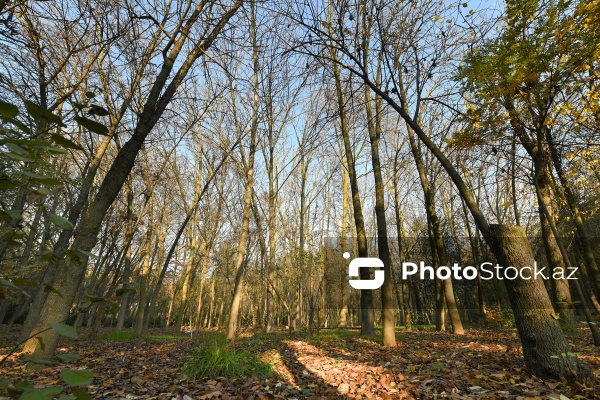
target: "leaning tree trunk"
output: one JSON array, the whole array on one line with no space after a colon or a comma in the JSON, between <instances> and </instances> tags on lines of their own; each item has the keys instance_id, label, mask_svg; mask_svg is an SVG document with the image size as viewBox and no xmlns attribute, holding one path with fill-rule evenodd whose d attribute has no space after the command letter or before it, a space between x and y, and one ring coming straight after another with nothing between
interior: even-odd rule
<instances>
[{"instance_id":1,"label":"leaning tree trunk","mask_svg":"<svg viewBox=\"0 0 600 400\"><path fill-rule=\"evenodd\" d=\"M549 376L570 381L589 378L591 374L589 368L579 361L564 338L558 322L554 317L554 309L547 294L545 286L541 279L520 279L510 280L504 279L522 344L526 365L535 374L542 377ZM526 266L533 267L535 260L532 249L522 228L515 226L491 224L489 233L490 245L501 265L505 267L513 266L519 270ZM523 274L527 276L532 274Z\"/></svg>"},{"instance_id":2,"label":"leaning tree trunk","mask_svg":"<svg viewBox=\"0 0 600 400\"><path fill-rule=\"evenodd\" d=\"M508 291L524 351L525 364L537 375L544 378L566 379L572 381L584 382L593 377L589 369L574 353L569 354L569 346L558 323L552 316L552 306L542 280L505 280L504 282ZM361 75L363 82L369 86L391 106L414 131L420 140L438 160L450 178L469 209L479 229L499 262L505 265L532 266L534 260L532 251L523 231L516 227L491 226L480 209L471 191L460 174L443 152L401 106L365 75ZM518 232L519 241L510 237L512 232Z\"/></svg>"},{"instance_id":3,"label":"leaning tree trunk","mask_svg":"<svg viewBox=\"0 0 600 400\"><path fill-rule=\"evenodd\" d=\"M90 206L74 234L75 239L71 247L72 255L63 258L57 266L61 271L52 283L62 294L50 293L41 310L33 330L36 335L28 340L24 349L24 353L33 353L32 361L52 359L59 337L57 332L48 328L50 322L64 322L68 317L74 298L86 273L88 257L85 252L90 252L96 244L98 234L107 211L114 201L131 171L138 153L148 135L159 119L196 60L206 52L230 19L243 4L243 0L237 0L216 23L202 42L196 44L190 51L185 59L178 62L178 68L169 83L169 78L172 74L176 59L187 43L188 34L204 9L201 4L195 9L190 18L181 29L181 35L175 39L156 79L151 89L145 105L133 134L117 154L103 181L93 202Z\"/></svg>"},{"instance_id":4,"label":"leaning tree trunk","mask_svg":"<svg viewBox=\"0 0 600 400\"><path fill-rule=\"evenodd\" d=\"M447 265L447 258L439 221L435 208L434 194L427 176L425 167L423 160L421 151L414 137L413 129L407 127L408 134L411 151L419 176L425 200L425 204L428 222L430 240L432 248L433 260L436 267ZM464 331L458 310L456 305L451 278L449 278L440 283L436 276L436 328L439 330L445 330L444 317L444 310L443 303L445 302L448 309L453 330L453 333L463 335Z\"/></svg>"}]
</instances>

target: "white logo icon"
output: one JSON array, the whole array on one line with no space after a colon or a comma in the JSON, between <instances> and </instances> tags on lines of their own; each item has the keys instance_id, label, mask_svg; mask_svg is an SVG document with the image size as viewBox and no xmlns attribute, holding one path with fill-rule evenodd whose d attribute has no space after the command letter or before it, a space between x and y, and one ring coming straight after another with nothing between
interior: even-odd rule
<instances>
[{"instance_id":1,"label":"white logo icon","mask_svg":"<svg viewBox=\"0 0 600 400\"><path fill-rule=\"evenodd\" d=\"M349 265L349 277L359 277L359 268L383 268L384 266L383 262L378 258L372 258L360 257L352 260ZM353 279L349 280L350 286L356 289L367 290L379 289L384 284L384 272L382 269L374 270L375 274L374 279L369 280ZM345 256L348 253L344 253L344 258L350 258Z\"/></svg>"}]
</instances>

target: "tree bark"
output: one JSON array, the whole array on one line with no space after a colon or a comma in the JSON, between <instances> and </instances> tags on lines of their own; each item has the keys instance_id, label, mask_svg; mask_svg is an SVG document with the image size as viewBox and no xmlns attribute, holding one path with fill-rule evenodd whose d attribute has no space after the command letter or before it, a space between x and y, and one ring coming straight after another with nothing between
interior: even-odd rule
<instances>
[{"instance_id":1,"label":"tree bark","mask_svg":"<svg viewBox=\"0 0 600 400\"><path fill-rule=\"evenodd\" d=\"M340 72L336 57L335 50L331 49L331 56L334 61L332 65L336 88L336 93L340 118L340 128L344 146L344 151L349 174L354 220L357 238L358 257L368 257L368 248L363 214L353 153L349 135L349 131L345 109L345 101L343 92ZM361 312L360 316L361 328L361 334L365 336L372 336L375 334L374 327L374 315L373 296L372 291L366 290L362 290L360 294L360 300ZM361 280L371 280L371 272L366 268L361 268L359 272Z\"/></svg>"},{"instance_id":2,"label":"tree bark","mask_svg":"<svg viewBox=\"0 0 600 400\"><path fill-rule=\"evenodd\" d=\"M227 340L234 340L237 334L238 326L239 312L243 290L244 260L246 252L248 237L254 179L254 163L258 128L259 88L259 71L258 48L256 32L255 5L251 4L251 30L253 50L253 82L254 86L253 109L252 120L250 130L250 145L247 164L245 162L246 174L245 196L243 206L243 212L241 228L236 259L235 272L235 282L229 317L227 335Z\"/></svg>"},{"instance_id":3,"label":"tree bark","mask_svg":"<svg viewBox=\"0 0 600 400\"><path fill-rule=\"evenodd\" d=\"M536 375L542 377L549 376L569 381L586 379L591 377L589 368L580 362L565 341L558 322L553 316L554 310L541 279L516 279L505 281L520 338L522 343L525 362L528 368ZM499 263L504 267L513 266L519 270L526 266L533 266L535 259L533 253L523 229L517 226L499 225L491 224L489 234L491 246L496 252ZM527 276L532 274L523 274Z\"/></svg>"}]
</instances>

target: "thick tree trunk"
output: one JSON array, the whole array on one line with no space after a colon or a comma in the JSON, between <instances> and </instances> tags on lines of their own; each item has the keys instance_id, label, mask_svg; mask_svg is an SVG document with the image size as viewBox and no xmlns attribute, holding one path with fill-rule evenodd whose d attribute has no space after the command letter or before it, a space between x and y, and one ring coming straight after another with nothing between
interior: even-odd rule
<instances>
[{"instance_id":1,"label":"thick tree trunk","mask_svg":"<svg viewBox=\"0 0 600 400\"><path fill-rule=\"evenodd\" d=\"M505 281L522 345L526 365L535 374L541 377L548 377L563 378L569 381L578 380L584 380L591 377L590 369L579 361L564 338L558 322L553 316L554 309L547 295L543 281L539 279L517 279ZM533 267L535 260L532 250L523 229L515 226L501 225L490 225L490 245L502 267L513 266L519 270L526 266ZM523 276L532 276L525 272Z\"/></svg>"}]
</instances>

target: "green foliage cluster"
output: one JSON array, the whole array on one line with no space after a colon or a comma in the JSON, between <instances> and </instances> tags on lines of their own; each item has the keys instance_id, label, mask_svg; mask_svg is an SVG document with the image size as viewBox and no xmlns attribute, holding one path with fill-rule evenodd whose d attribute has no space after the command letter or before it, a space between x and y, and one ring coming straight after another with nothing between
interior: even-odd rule
<instances>
[{"instance_id":1,"label":"green foliage cluster","mask_svg":"<svg viewBox=\"0 0 600 400\"><path fill-rule=\"evenodd\" d=\"M188 358L185 367L185 373L194 378L215 377L235 377L255 375L261 377L267 377L271 375L271 365L261 360L257 355L245 350L238 349L233 344L227 343L223 338L215 338L200 345Z\"/></svg>"},{"instance_id":2,"label":"green foliage cluster","mask_svg":"<svg viewBox=\"0 0 600 400\"><path fill-rule=\"evenodd\" d=\"M552 126L561 113L565 115L582 92L587 96L594 93L597 88L583 85L596 73L595 63L600 59L600 30L592 28L600 21L600 2L596 0L561 0L542 3L536 0L518 1L507 1L506 17L501 22L503 27L501 35L485 41L483 45L468 51L464 65L458 70L457 79L463 82L467 94L466 113L470 124L452 140L465 147L477 146L501 137L505 134L509 113L513 113L513 118L518 116L526 125L541 126ZM584 116L590 117L598 110L591 103L572 116L575 121ZM536 111L535 118L527 114L532 110ZM575 124L572 129L577 131L581 124Z\"/></svg>"},{"instance_id":3,"label":"green foliage cluster","mask_svg":"<svg viewBox=\"0 0 600 400\"><path fill-rule=\"evenodd\" d=\"M46 400L55 398L55 396L60 394L59 400L90 400L91 396L83 389L79 387L89 385L92 381L93 372L85 369L65 369L60 372L61 379L69 388L71 394L64 393L65 388L58 385L37 389L28 380L20 380L12 384L10 380L6 379L0 381L0 390L5 391L12 398L17 398L20 400ZM59 335L74 339L79 338L75 330L72 326L59 323L51 323L49 329L55 330ZM55 362L68 363L77 361L80 357L75 354L60 354L55 357ZM0 361L0 366L6 359L8 356Z\"/></svg>"},{"instance_id":4,"label":"green foliage cluster","mask_svg":"<svg viewBox=\"0 0 600 400\"><path fill-rule=\"evenodd\" d=\"M30 101L25 101L21 107L0 99L0 193L3 200L0 204L0 221L4 223L0 233L0 244L9 248L17 248L23 245L29 230L33 229L31 220L32 214L29 205L34 204L41 208L48 221L58 229L71 231L75 228L69 220L46 209L44 200L49 197L58 196L69 177L59 165L63 155L73 151L83 151L79 144L67 137L65 130L68 126L62 117ZM4 279L0 280L0 294L5 288L21 291L25 287L36 287L38 283L17 277L11 281ZM82 116L77 116L73 119L83 128L98 134L106 134L106 126ZM75 259L81 259L85 257L97 257L91 253L80 250L68 250L66 256ZM51 262L55 255L47 249L40 254L40 261ZM44 289L49 292L61 293L46 283Z\"/></svg>"}]
</instances>

